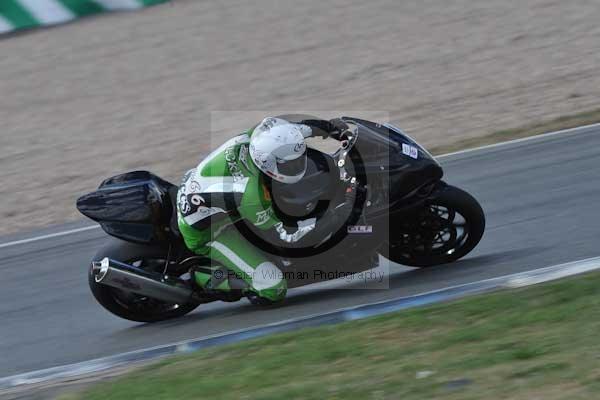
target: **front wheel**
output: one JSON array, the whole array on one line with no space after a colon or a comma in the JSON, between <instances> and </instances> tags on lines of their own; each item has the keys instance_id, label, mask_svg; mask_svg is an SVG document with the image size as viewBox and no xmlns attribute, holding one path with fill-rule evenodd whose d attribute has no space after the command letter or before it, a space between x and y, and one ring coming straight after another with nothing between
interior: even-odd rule
<instances>
[{"instance_id":1,"label":"front wheel","mask_svg":"<svg viewBox=\"0 0 600 400\"><path fill-rule=\"evenodd\" d=\"M198 305L197 303L181 304L172 304L115 288L96 282L91 265L88 272L88 280L91 291L95 298L105 309L122 318L137 322L155 322L182 316L194 310ZM158 272L163 269L167 260L167 251L158 247L143 246L115 239L111 239L94 257L94 261L98 261L106 257L150 271Z\"/></svg>"},{"instance_id":2,"label":"front wheel","mask_svg":"<svg viewBox=\"0 0 600 400\"><path fill-rule=\"evenodd\" d=\"M408 266L426 267L453 262L468 254L481 241L485 228L485 216L480 204L468 193L456 187L447 185L436 198L429 200L416 216L408 221L402 221L393 225L399 229L395 232L391 232L395 242L390 244L388 257L391 261Z\"/></svg>"}]
</instances>

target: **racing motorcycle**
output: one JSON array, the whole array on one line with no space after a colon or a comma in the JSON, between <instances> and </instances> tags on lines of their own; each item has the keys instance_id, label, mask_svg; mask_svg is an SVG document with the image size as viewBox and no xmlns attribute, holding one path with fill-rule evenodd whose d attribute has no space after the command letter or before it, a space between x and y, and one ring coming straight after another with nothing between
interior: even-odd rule
<instances>
[{"instance_id":1,"label":"racing motorcycle","mask_svg":"<svg viewBox=\"0 0 600 400\"><path fill-rule=\"evenodd\" d=\"M467 254L481 241L485 227L485 215L478 201L465 191L445 183L441 166L430 153L397 127L352 117L341 117L348 129L335 137L335 151L319 150L319 143L309 145L307 152L307 170L304 178L296 184L270 183L274 212L286 226L294 226L300 221L314 218L317 228L298 243L281 245L242 220L234 225L245 237L278 264L290 288L364 272L377 266L379 254L396 263L421 268L454 262ZM106 179L97 190L78 198L77 207L80 212L98 223L111 238L95 255L89 268L89 285L96 300L107 310L120 317L139 322L155 322L184 315L204 303L215 301L237 301L244 297L245 282L233 274L227 276L231 291L208 290L197 285L193 277L194 271L223 271L218 264L187 249L178 230L176 206L177 186L147 171L134 171ZM293 123L316 118L303 115L279 116ZM327 138L328 134L313 127L313 136Z\"/></svg>"}]
</instances>

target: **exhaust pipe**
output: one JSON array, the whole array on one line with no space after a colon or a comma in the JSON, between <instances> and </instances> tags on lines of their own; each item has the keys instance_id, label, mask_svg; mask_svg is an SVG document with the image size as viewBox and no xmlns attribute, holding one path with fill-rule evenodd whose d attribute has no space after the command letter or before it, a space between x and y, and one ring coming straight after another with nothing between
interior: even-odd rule
<instances>
[{"instance_id":1,"label":"exhaust pipe","mask_svg":"<svg viewBox=\"0 0 600 400\"><path fill-rule=\"evenodd\" d=\"M112 287L163 301L168 303L183 304L190 302L194 294L193 290L184 286L184 282L178 279L171 278L167 281L159 274L154 274L137 267L104 257L100 262L96 261L92 262L92 272L94 275L95 282Z\"/></svg>"}]
</instances>

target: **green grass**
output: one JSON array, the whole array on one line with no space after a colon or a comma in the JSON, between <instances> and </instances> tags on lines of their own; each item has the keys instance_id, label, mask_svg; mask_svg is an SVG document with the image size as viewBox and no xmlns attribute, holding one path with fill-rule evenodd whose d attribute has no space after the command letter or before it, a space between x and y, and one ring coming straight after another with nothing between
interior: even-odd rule
<instances>
[{"instance_id":1,"label":"green grass","mask_svg":"<svg viewBox=\"0 0 600 400\"><path fill-rule=\"evenodd\" d=\"M326 327L303 330L206 350L186 356L171 358L67 397L85 399L227 399L426 399L433 398L456 399L600 399L600 274L591 274L562 281L521 289L473 297L454 302ZM429 376L417 380L417 373L430 370Z\"/></svg>"},{"instance_id":2,"label":"green grass","mask_svg":"<svg viewBox=\"0 0 600 400\"><path fill-rule=\"evenodd\" d=\"M513 129L501 130L484 136L461 140L455 142L449 145L433 147L430 149L432 154L438 155L480 146L492 144L537 135L596 123L600 122L600 109L597 109L568 116L560 117L549 121L537 122L521 127Z\"/></svg>"}]
</instances>

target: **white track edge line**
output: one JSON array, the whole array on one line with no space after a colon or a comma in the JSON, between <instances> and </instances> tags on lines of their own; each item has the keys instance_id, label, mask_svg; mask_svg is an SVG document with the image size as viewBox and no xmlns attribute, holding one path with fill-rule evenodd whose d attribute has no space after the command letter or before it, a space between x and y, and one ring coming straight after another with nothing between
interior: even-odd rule
<instances>
[{"instance_id":1,"label":"white track edge line","mask_svg":"<svg viewBox=\"0 0 600 400\"><path fill-rule=\"evenodd\" d=\"M435 156L435 158L444 158L457 155L496 148L524 142L538 140L566 134L575 134L580 133L583 131L595 128L600 128L600 123L596 123L567 129L539 134L531 136L501 142L475 147Z\"/></svg>"},{"instance_id":2,"label":"white track edge line","mask_svg":"<svg viewBox=\"0 0 600 400\"><path fill-rule=\"evenodd\" d=\"M18 240L0 244L0 248L3 248L18 245L29 243L42 240L63 236L86 231L99 228L99 225L88 226L49 234L34 237L26 239Z\"/></svg>"},{"instance_id":3,"label":"white track edge line","mask_svg":"<svg viewBox=\"0 0 600 400\"><path fill-rule=\"evenodd\" d=\"M528 141L537 140L563 134L574 134L579 133L582 131L594 128L600 128L600 123L596 123L552 132L545 133L518 139L481 146L435 156L436 159L439 159L462 154L495 148ZM67 235L93 229L101 227L98 225L94 225L81 228L58 232L56 233L39 236L0 244L0 248L2 248L29 243L33 242Z\"/></svg>"}]
</instances>

